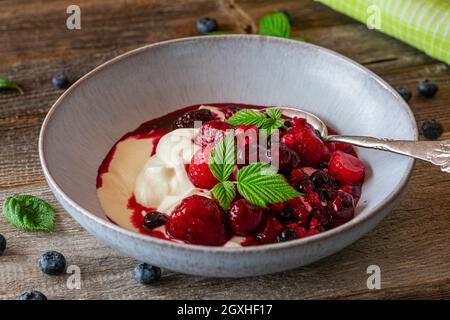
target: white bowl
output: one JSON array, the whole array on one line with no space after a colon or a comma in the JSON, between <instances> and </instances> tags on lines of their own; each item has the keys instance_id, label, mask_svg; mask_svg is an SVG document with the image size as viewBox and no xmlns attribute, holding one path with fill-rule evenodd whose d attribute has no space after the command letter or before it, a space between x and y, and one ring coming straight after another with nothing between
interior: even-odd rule
<instances>
[{"instance_id":1,"label":"white bowl","mask_svg":"<svg viewBox=\"0 0 450 320\"><path fill-rule=\"evenodd\" d=\"M61 204L85 229L108 245L131 257L179 272L205 276L234 277L250 276L277 272L305 265L339 251L372 229L392 210L406 186L414 164L413 159L378 151L358 149L359 155L367 163L368 171L355 218L342 226L314 236L289 242L252 247L236 248L211 247L170 242L128 231L108 221L96 196L96 172L107 152L123 134L134 129L142 122L188 105L212 102L230 102L260 105L283 105L297 107L316 114L342 134L371 136L411 140L417 140L416 124L410 108L391 87L370 71L350 60L331 51L307 43L268 37L237 35L186 38L154 44L126 53L98 67L79 80L59 98L46 117L40 134L39 149L43 170L50 187Z\"/></svg>"}]
</instances>

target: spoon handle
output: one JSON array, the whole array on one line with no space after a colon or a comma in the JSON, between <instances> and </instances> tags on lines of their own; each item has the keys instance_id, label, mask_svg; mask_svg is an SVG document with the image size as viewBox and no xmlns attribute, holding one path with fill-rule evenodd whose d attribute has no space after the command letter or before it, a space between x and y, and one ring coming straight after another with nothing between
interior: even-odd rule
<instances>
[{"instance_id":1,"label":"spoon handle","mask_svg":"<svg viewBox=\"0 0 450 320\"><path fill-rule=\"evenodd\" d=\"M450 173L450 140L440 141L415 141L393 140L370 137L356 136L349 136L331 135L326 138L326 142L339 142L346 143L360 147L374 149L396 153L427 161L435 165L440 166L442 172Z\"/></svg>"}]
</instances>

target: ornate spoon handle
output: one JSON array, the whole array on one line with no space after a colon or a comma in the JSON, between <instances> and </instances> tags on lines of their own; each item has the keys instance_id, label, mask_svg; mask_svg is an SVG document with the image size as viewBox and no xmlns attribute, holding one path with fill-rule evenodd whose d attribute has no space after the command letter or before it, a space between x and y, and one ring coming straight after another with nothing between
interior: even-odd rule
<instances>
[{"instance_id":1,"label":"ornate spoon handle","mask_svg":"<svg viewBox=\"0 0 450 320\"><path fill-rule=\"evenodd\" d=\"M331 142L341 142L350 144L361 147L386 151L404 155L430 162L435 165L440 166L442 172L450 173L450 140L440 141L407 141L382 139L370 137L356 136L345 136L331 135L326 138L326 141Z\"/></svg>"}]
</instances>

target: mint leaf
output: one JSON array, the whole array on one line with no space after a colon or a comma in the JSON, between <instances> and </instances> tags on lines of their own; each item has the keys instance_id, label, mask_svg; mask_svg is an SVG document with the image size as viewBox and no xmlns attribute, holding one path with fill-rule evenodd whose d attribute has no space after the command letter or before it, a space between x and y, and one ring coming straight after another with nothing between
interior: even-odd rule
<instances>
[{"instance_id":1,"label":"mint leaf","mask_svg":"<svg viewBox=\"0 0 450 320\"><path fill-rule=\"evenodd\" d=\"M276 170L267 163L254 163L242 168L237 175L237 190L246 200L255 205L266 208L268 203L276 203L285 201L303 195L293 188L292 188L281 174L278 174Z\"/></svg>"},{"instance_id":2,"label":"mint leaf","mask_svg":"<svg viewBox=\"0 0 450 320\"><path fill-rule=\"evenodd\" d=\"M284 122L278 119L276 119L270 118L272 119L268 119L268 121L260 128L268 130L267 131L267 136L270 136L274 130L280 128L282 125L283 127Z\"/></svg>"},{"instance_id":3,"label":"mint leaf","mask_svg":"<svg viewBox=\"0 0 450 320\"><path fill-rule=\"evenodd\" d=\"M0 77L0 90L3 89L8 89L15 90L21 94L23 94L24 93L21 87L19 86L15 83L6 78L2 77Z\"/></svg>"},{"instance_id":4,"label":"mint leaf","mask_svg":"<svg viewBox=\"0 0 450 320\"><path fill-rule=\"evenodd\" d=\"M278 12L263 16L259 21L259 35L273 36L285 38L290 38L291 28L290 23L288 17L283 13Z\"/></svg>"},{"instance_id":5,"label":"mint leaf","mask_svg":"<svg viewBox=\"0 0 450 320\"><path fill-rule=\"evenodd\" d=\"M280 119L282 115L282 114L281 110L274 108L270 108L265 110L268 116L275 119Z\"/></svg>"},{"instance_id":6,"label":"mint leaf","mask_svg":"<svg viewBox=\"0 0 450 320\"><path fill-rule=\"evenodd\" d=\"M55 217L54 209L46 201L30 195L13 195L6 199L3 206L3 212L9 223L18 228L30 231L44 231L49 232L53 231L54 225L54 215Z\"/></svg>"},{"instance_id":7,"label":"mint leaf","mask_svg":"<svg viewBox=\"0 0 450 320\"><path fill-rule=\"evenodd\" d=\"M211 159L210 157L209 167L214 176L220 181L226 181L229 177L234 169L235 161L235 148L234 135L232 130L226 137L215 146L211 153Z\"/></svg>"},{"instance_id":8,"label":"mint leaf","mask_svg":"<svg viewBox=\"0 0 450 320\"><path fill-rule=\"evenodd\" d=\"M227 210L236 195L236 191L234 183L229 181L224 181L215 185L211 191L214 196L219 202L225 211L226 210Z\"/></svg>"},{"instance_id":9,"label":"mint leaf","mask_svg":"<svg viewBox=\"0 0 450 320\"><path fill-rule=\"evenodd\" d=\"M261 127L267 120L266 116L260 112L250 109L241 109L226 121L228 123L234 126L243 125L256 125L257 127Z\"/></svg>"}]
</instances>

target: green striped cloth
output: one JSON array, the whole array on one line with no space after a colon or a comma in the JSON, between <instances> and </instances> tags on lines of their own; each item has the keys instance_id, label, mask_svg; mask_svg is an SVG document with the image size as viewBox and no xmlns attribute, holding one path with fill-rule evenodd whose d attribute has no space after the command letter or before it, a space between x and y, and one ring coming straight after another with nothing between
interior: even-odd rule
<instances>
[{"instance_id":1,"label":"green striped cloth","mask_svg":"<svg viewBox=\"0 0 450 320\"><path fill-rule=\"evenodd\" d=\"M450 64L450 0L317 0L336 10L372 26L376 26L378 21L380 30L413 46L424 51L431 56ZM377 20L377 15L381 18Z\"/></svg>"}]
</instances>

